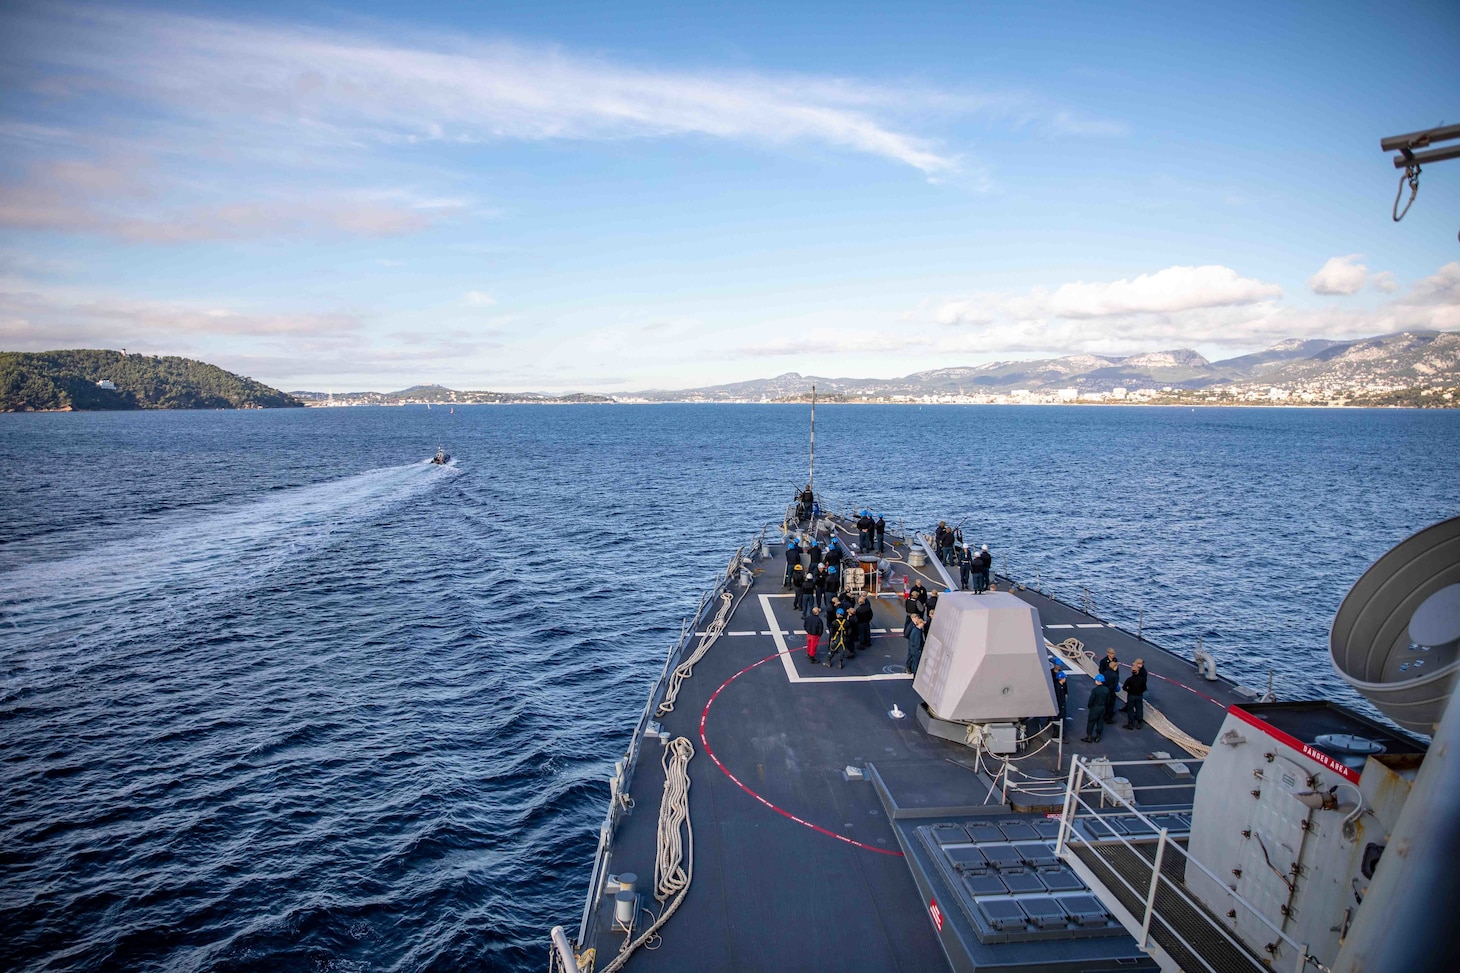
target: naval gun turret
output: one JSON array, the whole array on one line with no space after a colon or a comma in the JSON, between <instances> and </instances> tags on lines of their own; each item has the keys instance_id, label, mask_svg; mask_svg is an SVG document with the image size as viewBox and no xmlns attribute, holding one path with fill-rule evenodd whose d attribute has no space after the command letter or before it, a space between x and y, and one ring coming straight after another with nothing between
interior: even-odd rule
<instances>
[{"instance_id":1,"label":"naval gun turret","mask_svg":"<svg viewBox=\"0 0 1460 973\"><path fill-rule=\"evenodd\" d=\"M1048 672L1049 668L1038 609L1009 593L948 592L941 595L913 687L924 701L917 716L928 733L997 754L1016 753L1021 739L1020 728L1025 719L1054 717L1058 710Z\"/></svg>"}]
</instances>

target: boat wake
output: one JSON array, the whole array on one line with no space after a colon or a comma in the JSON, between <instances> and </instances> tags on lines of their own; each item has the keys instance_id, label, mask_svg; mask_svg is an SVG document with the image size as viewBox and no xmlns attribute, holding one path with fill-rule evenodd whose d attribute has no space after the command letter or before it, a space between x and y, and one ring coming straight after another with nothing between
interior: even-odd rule
<instances>
[{"instance_id":1,"label":"boat wake","mask_svg":"<svg viewBox=\"0 0 1460 973\"><path fill-rule=\"evenodd\" d=\"M32 561L0 574L0 663L12 673L16 649L27 652L29 664L59 664L68 654L103 650L120 640L194 615L200 607L226 599L248 596L305 558L346 540L393 508L459 474L453 467L417 464L378 469L333 481L284 491L238 506L206 512L180 511L137 534L91 547L87 553L50 561Z\"/></svg>"}]
</instances>

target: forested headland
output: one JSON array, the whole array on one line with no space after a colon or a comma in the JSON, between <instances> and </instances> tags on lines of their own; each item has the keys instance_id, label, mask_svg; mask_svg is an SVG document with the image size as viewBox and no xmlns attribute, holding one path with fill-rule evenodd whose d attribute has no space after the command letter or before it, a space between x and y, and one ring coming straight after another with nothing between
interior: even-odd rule
<instances>
[{"instance_id":1,"label":"forested headland","mask_svg":"<svg viewBox=\"0 0 1460 973\"><path fill-rule=\"evenodd\" d=\"M31 353L0 352L0 412L165 409L223 409L301 407L303 403L295 397L253 380L200 361L179 357L158 357L107 350L81 349Z\"/></svg>"}]
</instances>

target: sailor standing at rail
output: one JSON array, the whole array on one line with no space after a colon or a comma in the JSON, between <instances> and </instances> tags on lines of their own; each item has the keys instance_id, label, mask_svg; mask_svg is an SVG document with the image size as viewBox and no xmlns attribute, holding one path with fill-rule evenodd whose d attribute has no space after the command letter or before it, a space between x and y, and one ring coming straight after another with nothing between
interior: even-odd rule
<instances>
[{"instance_id":1,"label":"sailor standing at rail","mask_svg":"<svg viewBox=\"0 0 1460 973\"><path fill-rule=\"evenodd\" d=\"M1114 647L1109 647L1105 656L1099 663L1098 672L1105 677L1104 681L1109 690L1104 702L1103 718L1105 723L1112 725L1115 721L1116 688L1119 684L1119 664Z\"/></svg>"},{"instance_id":2,"label":"sailor standing at rail","mask_svg":"<svg viewBox=\"0 0 1460 973\"><path fill-rule=\"evenodd\" d=\"M1125 680L1123 687L1127 694L1127 705L1122 709L1128 713L1125 729L1137 729L1144 726L1143 717L1144 713L1143 698L1147 688L1147 674L1144 668L1142 659L1136 659L1132 664L1130 676Z\"/></svg>"},{"instance_id":3,"label":"sailor standing at rail","mask_svg":"<svg viewBox=\"0 0 1460 973\"><path fill-rule=\"evenodd\" d=\"M961 590L969 590L970 576L973 570L975 557L970 551L968 546L966 542L958 549L958 560Z\"/></svg>"},{"instance_id":4,"label":"sailor standing at rail","mask_svg":"<svg viewBox=\"0 0 1460 973\"><path fill-rule=\"evenodd\" d=\"M990 586L990 575L992 563L992 557L988 550L988 545L984 544L977 555L978 561L976 572L975 590L980 593L987 591Z\"/></svg>"},{"instance_id":5,"label":"sailor standing at rail","mask_svg":"<svg viewBox=\"0 0 1460 973\"><path fill-rule=\"evenodd\" d=\"M886 525L883 515L879 514L874 525L878 553L884 553L884 544Z\"/></svg>"},{"instance_id":6,"label":"sailor standing at rail","mask_svg":"<svg viewBox=\"0 0 1460 973\"><path fill-rule=\"evenodd\" d=\"M873 544L873 536L875 532L876 526L868 511L863 509L857 522L859 533L858 549L862 552L869 552Z\"/></svg>"}]
</instances>

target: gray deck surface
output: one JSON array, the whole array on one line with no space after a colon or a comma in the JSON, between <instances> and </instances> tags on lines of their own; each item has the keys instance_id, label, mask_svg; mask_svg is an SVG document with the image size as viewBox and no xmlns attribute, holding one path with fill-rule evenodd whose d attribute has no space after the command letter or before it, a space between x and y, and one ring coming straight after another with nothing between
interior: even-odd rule
<instances>
[{"instance_id":1,"label":"gray deck surface","mask_svg":"<svg viewBox=\"0 0 1460 973\"><path fill-rule=\"evenodd\" d=\"M864 970L943 970L949 965L888 815L870 780L845 780L844 768L874 765L885 777L905 768L907 802L964 807L987 800L989 812L1008 812L990 778L974 771L972 750L928 736L912 716L920 701L901 669L906 654L901 597L876 599L873 646L838 671L806 662L799 615L781 586L783 563L778 554L757 564L754 583L739 599L723 634L683 685L674 711L660 721L666 731L690 739L697 752L689 767L694 880L684 903L664 927L656 950L641 949L628 963L627 970L779 971L836 968ZM1015 591L1038 608L1049 639L1057 643L1073 634L1098 654L1113 645L1123 663L1143 657L1154 677L1147 698L1200 740L1213 738L1229 703L1242 701L1225 682L1204 682L1189 663L1113 627L1048 628L1061 625L1100 625L1097 619L1031 591ZM657 816L662 789L661 746L652 738L645 744L629 790L637 809L620 823L606 872L637 872L644 905L659 910L652 898ZM1109 725L1101 745L1072 744L1076 752L1140 760L1153 750L1183 753L1150 730L1125 731ZM602 898L591 938L601 969L617 952L625 937L612 929L612 898ZM1088 678L1072 678L1067 742L1083 733ZM1051 776L1060 774L1053 746L1025 766L1042 765ZM700 719L718 689L705 717L704 738L725 770L718 768L701 742ZM862 845L858 846L793 820L789 814ZM793 680L778 652L785 651L801 681ZM888 715L895 703L908 716L898 721ZM641 911L639 928L653 920Z\"/></svg>"}]
</instances>

